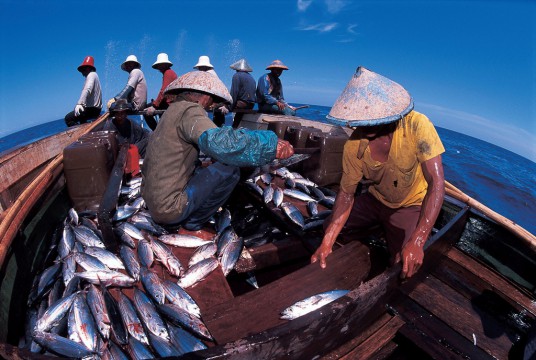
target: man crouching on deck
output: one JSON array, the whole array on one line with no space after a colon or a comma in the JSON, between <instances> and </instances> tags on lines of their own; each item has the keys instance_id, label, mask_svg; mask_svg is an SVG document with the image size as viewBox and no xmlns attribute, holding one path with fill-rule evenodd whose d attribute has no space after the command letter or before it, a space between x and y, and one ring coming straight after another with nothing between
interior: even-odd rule
<instances>
[{"instance_id":1,"label":"man crouching on deck","mask_svg":"<svg viewBox=\"0 0 536 360\"><path fill-rule=\"evenodd\" d=\"M216 77L206 72L188 72L171 83L166 90L165 95L175 95L175 101L170 104L149 141L142 169L143 180L142 195L154 220L165 225L180 225L187 230L194 231L199 230L229 197L240 178L239 166L263 166L275 158L287 158L293 154L293 148L288 142L278 139L274 132L263 130L254 131L243 129L235 130L230 127L217 128L205 112L215 103L232 102L231 96L223 83ZM200 151L217 161L207 167L201 167L198 160Z\"/></svg>"},{"instance_id":2,"label":"man crouching on deck","mask_svg":"<svg viewBox=\"0 0 536 360\"><path fill-rule=\"evenodd\" d=\"M388 249L391 255L391 263L403 262L401 278L413 277L423 263L424 254L423 249L440 211L444 196L444 178L441 156L444 148L433 125L425 115L413 111L413 101L407 91L398 84L360 66L328 115L328 121L349 126L355 130L343 148L343 172L331 219L328 223L322 243L310 259L312 263L319 261L322 268L326 268L326 258L332 251L332 247L341 231L361 231L378 224L385 230ZM372 183L367 193L355 197L358 184L364 178Z\"/></svg>"}]
</instances>

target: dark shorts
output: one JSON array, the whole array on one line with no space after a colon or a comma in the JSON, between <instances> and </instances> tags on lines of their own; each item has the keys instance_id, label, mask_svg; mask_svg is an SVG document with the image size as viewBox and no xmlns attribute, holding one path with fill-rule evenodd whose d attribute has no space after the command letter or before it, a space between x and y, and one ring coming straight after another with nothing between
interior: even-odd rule
<instances>
[{"instance_id":1,"label":"dark shorts","mask_svg":"<svg viewBox=\"0 0 536 360\"><path fill-rule=\"evenodd\" d=\"M385 232L388 248L392 257L399 252L411 236L417 225L421 210L421 206L413 206L394 209L387 207L369 193L365 193L355 198L354 205L347 221L343 229L346 234L350 233L367 230L376 225L380 225Z\"/></svg>"}]
</instances>

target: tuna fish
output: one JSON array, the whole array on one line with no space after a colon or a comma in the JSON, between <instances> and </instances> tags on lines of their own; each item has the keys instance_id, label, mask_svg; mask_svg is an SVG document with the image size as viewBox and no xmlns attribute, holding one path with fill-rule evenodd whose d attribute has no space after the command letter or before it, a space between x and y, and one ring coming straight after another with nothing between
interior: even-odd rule
<instances>
[{"instance_id":1,"label":"tuna fish","mask_svg":"<svg viewBox=\"0 0 536 360\"><path fill-rule=\"evenodd\" d=\"M349 290L334 290L314 295L303 300L299 301L282 311L280 319L292 320L304 315L317 309L347 294Z\"/></svg>"}]
</instances>

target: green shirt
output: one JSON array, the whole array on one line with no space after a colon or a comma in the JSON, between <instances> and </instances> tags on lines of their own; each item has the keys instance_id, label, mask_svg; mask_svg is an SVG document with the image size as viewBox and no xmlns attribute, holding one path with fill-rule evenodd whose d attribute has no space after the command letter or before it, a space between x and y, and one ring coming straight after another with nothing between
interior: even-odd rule
<instances>
[{"instance_id":1,"label":"green shirt","mask_svg":"<svg viewBox=\"0 0 536 360\"><path fill-rule=\"evenodd\" d=\"M187 201L187 195L183 192L188 182L193 175L199 155L198 142L200 135L208 129L216 127L211 119L207 117L206 111L198 104L186 101L179 101L171 104L162 117L148 145L142 168L143 184L142 195L154 220L163 223L169 223L180 215Z\"/></svg>"}]
</instances>

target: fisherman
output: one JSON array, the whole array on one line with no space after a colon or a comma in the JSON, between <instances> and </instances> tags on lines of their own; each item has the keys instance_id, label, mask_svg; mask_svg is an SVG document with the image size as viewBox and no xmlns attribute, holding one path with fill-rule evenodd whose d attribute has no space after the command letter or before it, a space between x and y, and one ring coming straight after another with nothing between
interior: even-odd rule
<instances>
[{"instance_id":1,"label":"fisherman","mask_svg":"<svg viewBox=\"0 0 536 360\"><path fill-rule=\"evenodd\" d=\"M227 107L223 104L216 104L212 107L213 117L213 121L218 127L222 127L225 122L225 116L229 111ZM195 69L206 72L215 76L218 77L217 73L215 71L213 66L210 62L210 58L205 55L199 57L198 63L194 66L194 70Z\"/></svg>"},{"instance_id":2,"label":"fisherman","mask_svg":"<svg viewBox=\"0 0 536 360\"><path fill-rule=\"evenodd\" d=\"M136 55L129 55L121 65L121 69L129 73L129 76L126 85L121 92L117 94L114 98L110 99L107 104L108 110L114 102L119 99L126 99L128 103L131 103L132 109L134 111L141 111L146 108L147 98L147 84L143 73L141 70L141 65L138 61Z\"/></svg>"},{"instance_id":3,"label":"fisherman","mask_svg":"<svg viewBox=\"0 0 536 360\"><path fill-rule=\"evenodd\" d=\"M381 225L385 233L392 264L402 261L401 278L408 278L414 275L423 263L424 254L423 249L440 211L444 196L444 178L441 156L444 148L434 126L426 116L413 110L413 100L407 91L400 85L360 66L329 113L328 120L337 124L346 124L355 130L345 145L343 155L343 172L331 219L327 223L321 245L311 257L311 263L319 261L322 268L326 268L326 261L339 234L343 231L350 234L365 230L374 225ZM367 193L359 195L356 191L359 182L365 179L372 183Z\"/></svg>"},{"instance_id":4,"label":"fisherman","mask_svg":"<svg viewBox=\"0 0 536 360\"><path fill-rule=\"evenodd\" d=\"M110 111L113 116L112 119L108 119L105 124L103 130L108 131L113 131L117 132L117 138L120 143L126 142L134 145L137 147L139 155L143 158L145 155L148 141L151 133L127 117L133 106L124 99L120 99L112 104Z\"/></svg>"},{"instance_id":5,"label":"fisherman","mask_svg":"<svg viewBox=\"0 0 536 360\"><path fill-rule=\"evenodd\" d=\"M81 65L77 69L85 78L84 86L79 99L73 111L69 112L65 117L65 122L68 127L78 124L85 123L91 119L95 119L100 115L102 107L102 96L100 82L94 64L94 58L91 56L86 56Z\"/></svg>"},{"instance_id":6,"label":"fisherman","mask_svg":"<svg viewBox=\"0 0 536 360\"><path fill-rule=\"evenodd\" d=\"M181 225L185 230L198 231L227 200L240 178L239 166L262 166L276 158L280 159L290 157L293 153L293 148L288 142L278 139L274 132L262 130L233 129L229 127L217 128L207 115L206 111L215 103L230 103L232 100L226 87L217 77L202 71L193 71L183 75L169 85L165 94L171 94L176 97L164 114L150 139L142 168L143 181L142 194L152 218L157 222L166 225ZM217 161L206 167L198 167L200 151Z\"/></svg>"},{"instance_id":7,"label":"fisherman","mask_svg":"<svg viewBox=\"0 0 536 360\"><path fill-rule=\"evenodd\" d=\"M157 97L145 110L144 118L149 127L154 131L157 125L157 123L154 117L156 110L163 110L167 109L169 104L168 100L164 97L164 92L168 85L178 77L176 73L171 69L173 63L169 61L168 55L165 53L161 53L157 55L157 61L151 66L162 73L163 77L162 85Z\"/></svg>"},{"instance_id":8,"label":"fisherman","mask_svg":"<svg viewBox=\"0 0 536 360\"><path fill-rule=\"evenodd\" d=\"M241 59L231 65L230 68L237 71L232 78L231 92L232 102L230 107L230 111L234 111L235 114L232 126L234 128L238 128L244 114L243 112L238 112L235 110L252 110L256 101L256 82L249 72L253 71L245 59Z\"/></svg>"},{"instance_id":9,"label":"fisherman","mask_svg":"<svg viewBox=\"0 0 536 360\"><path fill-rule=\"evenodd\" d=\"M277 114L290 115L294 116L296 112L296 108L290 105L285 101L283 93L283 87L280 78L281 75L284 70L290 69L279 60L275 60L265 69L271 71L259 77L256 91L257 101L259 105L259 111L263 113L273 113Z\"/></svg>"}]
</instances>

